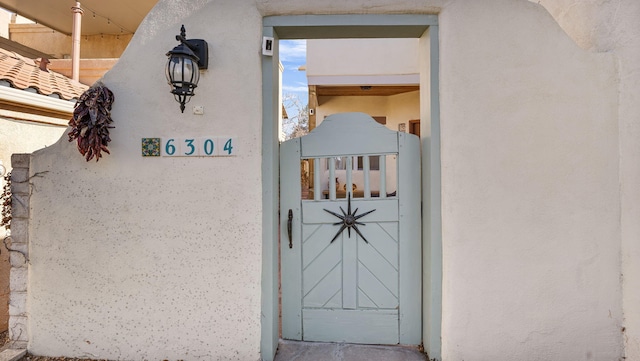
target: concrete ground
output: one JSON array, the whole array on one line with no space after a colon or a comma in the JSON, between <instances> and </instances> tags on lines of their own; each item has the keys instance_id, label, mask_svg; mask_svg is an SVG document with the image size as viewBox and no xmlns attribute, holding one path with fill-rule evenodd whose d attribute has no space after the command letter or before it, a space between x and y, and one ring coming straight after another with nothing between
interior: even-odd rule
<instances>
[{"instance_id":1,"label":"concrete ground","mask_svg":"<svg viewBox=\"0 0 640 361\"><path fill-rule=\"evenodd\" d=\"M305 342L281 340L275 357L275 361L427 361L426 355L420 352L415 348L400 346L389 346L336 343Z\"/></svg>"}]
</instances>

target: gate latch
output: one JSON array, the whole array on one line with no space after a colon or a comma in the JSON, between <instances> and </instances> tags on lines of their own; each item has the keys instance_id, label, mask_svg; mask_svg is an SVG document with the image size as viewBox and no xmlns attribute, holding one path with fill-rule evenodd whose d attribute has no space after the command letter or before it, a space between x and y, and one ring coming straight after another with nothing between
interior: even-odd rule
<instances>
[{"instance_id":1,"label":"gate latch","mask_svg":"<svg viewBox=\"0 0 640 361\"><path fill-rule=\"evenodd\" d=\"M292 241L292 227L293 213L291 209L289 209L288 214L287 229L289 240L289 246L290 250L293 246Z\"/></svg>"}]
</instances>

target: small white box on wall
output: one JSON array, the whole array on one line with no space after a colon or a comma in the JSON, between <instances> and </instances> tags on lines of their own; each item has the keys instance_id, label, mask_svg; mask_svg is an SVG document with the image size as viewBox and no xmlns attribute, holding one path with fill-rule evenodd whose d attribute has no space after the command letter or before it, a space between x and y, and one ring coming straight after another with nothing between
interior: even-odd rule
<instances>
[{"instance_id":1,"label":"small white box on wall","mask_svg":"<svg viewBox=\"0 0 640 361\"><path fill-rule=\"evenodd\" d=\"M262 54L266 56L273 56L274 38L272 37L263 37L262 50Z\"/></svg>"}]
</instances>

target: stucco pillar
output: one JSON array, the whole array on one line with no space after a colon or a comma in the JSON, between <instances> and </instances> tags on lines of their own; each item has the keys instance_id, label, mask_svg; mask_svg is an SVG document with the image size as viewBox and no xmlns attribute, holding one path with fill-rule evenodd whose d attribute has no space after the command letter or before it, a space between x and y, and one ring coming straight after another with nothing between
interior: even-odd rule
<instances>
[{"instance_id":1,"label":"stucco pillar","mask_svg":"<svg viewBox=\"0 0 640 361\"><path fill-rule=\"evenodd\" d=\"M11 181L12 203L11 242L7 245L9 249L11 269L10 274L9 326L9 336L12 348L26 348L28 339L26 302L27 296L28 266L28 233L30 188L29 183L29 176L30 154L13 154L12 159L12 172Z\"/></svg>"}]
</instances>

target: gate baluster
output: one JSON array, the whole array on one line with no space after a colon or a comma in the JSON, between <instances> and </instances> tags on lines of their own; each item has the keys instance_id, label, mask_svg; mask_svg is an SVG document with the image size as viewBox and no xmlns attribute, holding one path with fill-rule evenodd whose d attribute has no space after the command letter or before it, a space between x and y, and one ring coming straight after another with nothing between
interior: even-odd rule
<instances>
[{"instance_id":1,"label":"gate baluster","mask_svg":"<svg viewBox=\"0 0 640 361\"><path fill-rule=\"evenodd\" d=\"M364 155L366 156L363 156L363 169L364 191L364 198L368 200L371 196L370 183L370 159L368 155Z\"/></svg>"},{"instance_id":2,"label":"gate baluster","mask_svg":"<svg viewBox=\"0 0 640 361\"><path fill-rule=\"evenodd\" d=\"M322 189L321 191L320 182L320 175L321 171L320 164L320 159L318 158L314 158L314 200L317 201L321 199Z\"/></svg>"},{"instance_id":3,"label":"gate baluster","mask_svg":"<svg viewBox=\"0 0 640 361\"><path fill-rule=\"evenodd\" d=\"M353 185L352 179L353 161L353 157L348 155L347 159L346 170L346 177L345 194L345 198L349 193L354 194L352 193Z\"/></svg>"},{"instance_id":4,"label":"gate baluster","mask_svg":"<svg viewBox=\"0 0 640 361\"><path fill-rule=\"evenodd\" d=\"M335 166L335 157L331 157L327 160L329 160L329 199L332 200L336 200L336 187Z\"/></svg>"},{"instance_id":5,"label":"gate baluster","mask_svg":"<svg viewBox=\"0 0 640 361\"><path fill-rule=\"evenodd\" d=\"M379 160L379 168L380 182L380 186L379 197L382 198L386 198L387 193L386 190L386 155L380 155Z\"/></svg>"}]
</instances>

